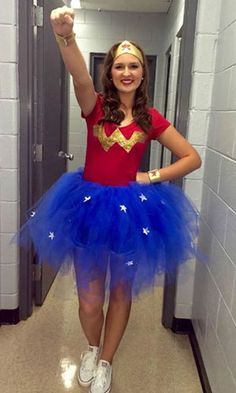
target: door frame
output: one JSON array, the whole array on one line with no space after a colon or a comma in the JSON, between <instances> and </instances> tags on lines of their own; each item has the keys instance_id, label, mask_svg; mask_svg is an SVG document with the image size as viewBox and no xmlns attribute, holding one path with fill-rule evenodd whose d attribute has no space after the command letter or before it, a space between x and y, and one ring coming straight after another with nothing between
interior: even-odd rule
<instances>
[{"instance_id":1,"label":"door frame","mask_svg":"<svg viewBox=\"0 0 236 393\"><path fill-rule=\"evenodd\" d=\"M180 53L180 60L177 86L175 123L175 127L179 130L181 130L181 134L186 138L189 112L189 105L192 82L192 70L194 46L195 37L196 19L198 4L198 0L185 0L184 18L183 25L181 30L182 38ZM166 274L165 277L162 311L162 324L167 328L171 328L174 332L178 332L179 327L182 332L185 328L184 320L182 324L175 316L175 305L177 281L177 271L174 279L169 282L169 278ZM183 179L179 179L173 182L182 188L183 184ZM186 333L188 333L189 325L189 320L186 320ZM173 156L172 163L177 159Z\"/></svg>"},{"instance_id":2,"label":"door frame","mask_svg":"<svg viewBox=\"0 0 236 393\"><path fill-rule=\"evenodd\" d=\"M19 17L19 90L20 112L20 125L19 134L20 156L19 175L20 181L19 186L20 190L20 226L24 223L27 212L32 203L32 196L30 191L32 188L32 175L33 149L32 130L34 122L33 118L34 114L33 104L34 100L33 62L30 60L34 58L34 47L32 15L33 5L29 6L29 0L21 0L21 6L18 7ZM32 262L32 253L20 248L19 253L19 261L20 265L19 272L19 316L20 320L28 318L32 314L33 306L32 280L33 276Z\"/></svg>"}]
</instances>

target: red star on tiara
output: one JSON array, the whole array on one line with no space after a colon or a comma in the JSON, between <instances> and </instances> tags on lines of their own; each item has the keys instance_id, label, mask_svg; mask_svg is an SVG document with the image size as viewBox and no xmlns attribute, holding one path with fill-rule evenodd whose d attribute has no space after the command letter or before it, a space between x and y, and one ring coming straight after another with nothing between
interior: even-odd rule
<instances>
[{"instance_id":1,"label":"red star on tiara","mask_svg":"<svg viewBox=\"0 0 236 393\"><path fill-rule=\"evenodd\" d=\"M125 43L125 44L122 45L122 49L125 50L125 49L130 50L130 44Z\"/></svg>"},{"instance_id":2,"label":"red star on tiara","mask_svg":"<svg viewBox=\"0 0 236 393\"><path fill-rule=\"evenodd\" d=\"M134 45L131 42L127 41L123 41L118 47L114 55L114 59L115 59L119 56L126 53L128 54L132 54L132 55L137 57L142 64L143 64L144 61L143 56L140 50Z\"/></svg>"}]
</instances>

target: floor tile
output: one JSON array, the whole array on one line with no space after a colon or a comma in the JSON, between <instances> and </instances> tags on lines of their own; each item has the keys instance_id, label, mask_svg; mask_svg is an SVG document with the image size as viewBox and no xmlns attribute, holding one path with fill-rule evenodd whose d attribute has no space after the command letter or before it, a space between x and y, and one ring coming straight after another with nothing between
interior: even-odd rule
<instances>
[{"instance_id":1,"label":"floor tile","mask_svg":"<svg viewBox=\"0 0 236 393\"><path fill-rule=\"evenodd\" d=\"M0 384L4 393L81 393L87 390L79 386L76 379L76 374L81 352L86 348L86 341L79 323L77 297L72 277L63 281L58 278L55 282L43 306L36 307L31 317L25 321L21 321L18 325L2 326L0 330L0 346L1 350L0 363ZM112 393L202 393L201 387L193 357L190 344L187 336L176 335L162 326L161 321L162 300L163 290L158 287L153 293L145 294L140 300L133 303L131 315L127 329L114 360L113 386Z\"/></svg>"}]
</instances>

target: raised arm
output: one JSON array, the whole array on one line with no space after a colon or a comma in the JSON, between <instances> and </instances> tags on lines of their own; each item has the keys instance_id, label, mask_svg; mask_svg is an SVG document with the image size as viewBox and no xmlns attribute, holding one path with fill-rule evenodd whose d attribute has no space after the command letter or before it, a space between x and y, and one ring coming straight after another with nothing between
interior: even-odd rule
<instances>
[{"instance_id":1,"label":"raised arm","mask_svg":"<svg viewBox=\"0 0 236 393\"><path fill-rule=\"evenodd\" d=\"M74 10L65 6L52 10L50 17L53 30L56 37L63 60L67 69L72 76L76 97L81 109L85 116L92 112L96 102L96 94L91 76L89 74L82 54L76 42L73 31L74 17Z\"/></svg>"}]
</instances>

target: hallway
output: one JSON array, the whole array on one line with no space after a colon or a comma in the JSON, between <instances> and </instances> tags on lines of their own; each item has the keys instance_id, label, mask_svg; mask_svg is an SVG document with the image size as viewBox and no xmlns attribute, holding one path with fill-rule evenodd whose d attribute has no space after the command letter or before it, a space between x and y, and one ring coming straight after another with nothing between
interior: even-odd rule
<instances>
[{"instance_id":1,"label":"hallway","mask_svg":"<svg viewBox=\"0 0 236 393\"><path fill-rule=\"evenodd\" d=\"M87 390L80 387L76 380L76 373L81 351L86 350L86 343L77 318L77 300L75 290L70 290L71 294L66 297L66 288L73 287L72 277L66 279L60 278L56 280L43 307L35 309L32 316L26 321L21 321L18 325L2 326L0 330L0 346L1 350L0 365L0 384L2 393L65 393L85 392ZM114 361L113 386L112 393L201 393L202 391L188 337L184 335L175 335L169 330L164 329L161 323L162 289L158 287L154 294L147 294L139 301L134 303L129 324L127 330Z\"/></svg>"}]
</instances>

